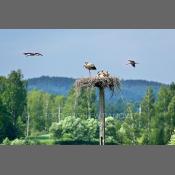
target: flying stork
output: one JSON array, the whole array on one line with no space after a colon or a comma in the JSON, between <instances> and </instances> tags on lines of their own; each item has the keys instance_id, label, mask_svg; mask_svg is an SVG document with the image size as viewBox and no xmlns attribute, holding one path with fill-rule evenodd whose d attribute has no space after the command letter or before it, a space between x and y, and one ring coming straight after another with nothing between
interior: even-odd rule
<instances>
[{"instance_id":1,"label":"flying stork","mask_svg":"<svg viewBox=\"0 0 175 175\"><path fill-rule=\"evenodd\" d=\"M27 53L24 53L24 55L29 56L44 56L40 53L29 52L25 52Z\"/></svg>"},{"instance_id":2,"label":"flying stork","mask_svg":"<svg viewBox=\"0 0 175 175\"><path fill-rule=\"evenodd\" d=\"M84 67L89 70L89 76L91 77L91 72L90 71L92 70L96 70L96 69L95 65L91 63L85 62Z\"/></svg>"},{"instance_id":3,"label":"flying stork","mask_svg":"<svg viewBox=\"0 0 175 175\"><path fill-rule=\"evenodd\" d=\"M137 63L133 60L128 60L129 63L126 65L130 64L134 67L137 66L135 65L140 63Z\"/></svg>"}]
</instances>

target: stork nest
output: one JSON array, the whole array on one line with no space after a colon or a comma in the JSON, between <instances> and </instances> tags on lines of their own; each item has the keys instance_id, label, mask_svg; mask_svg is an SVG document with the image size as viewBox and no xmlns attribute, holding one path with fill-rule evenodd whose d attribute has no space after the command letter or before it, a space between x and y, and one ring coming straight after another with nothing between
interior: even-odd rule
<instances>
[{"instance_id":1,"label":"stork nest","mask_svg":"<svg viewBox=\"0 0 175 175\"><path fill-rule=\"evenodd\" d=\"M96 77L82 78L78 80L76 80L75 85L75 86L77 89L86 88L94 87L101 88L109 88L112 92L116 92L114 91L120 88L120 81L117 77L113 77L109 76L111 77Z\"/></svg>"}]
</instances>

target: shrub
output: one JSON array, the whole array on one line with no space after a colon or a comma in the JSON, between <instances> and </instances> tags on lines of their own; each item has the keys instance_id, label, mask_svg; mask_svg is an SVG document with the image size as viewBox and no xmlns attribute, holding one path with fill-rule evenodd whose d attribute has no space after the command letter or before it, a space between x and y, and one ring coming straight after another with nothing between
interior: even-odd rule
<instances>
[{"instance_id":1,"label":"shrub","mask_svg":"<svg viewBox=\"0 0 175 175\"><path fill-rule=\"evenodd\" d=\"M25 140L23 140L16 138L18 139L16 139L12 141L11 140L11 145L26 145Z\"/></svg>"},{"instance_id":2,"label":"shrub","mask_svg":"<svg viewBox=\"0 0 175 175\"><path fill-rule=\"evenodd\" d=\"M62 137L62 123L52 123L51 128L50 126L49 131L54 138L58 138Z\"/></svg>"},{"instance_id":3,"label":"shrub","mask_svg":"<svg viewBox=\"0 0 175 175\"><path fill-rule=\"evenodd\" d=\"M87 141L89 142L94 140L98 134L97 132L98 128L98 122L97 120L92 118L90 119L84 120L80 118L76 117L72 117L71 116L64 118L65 119L57 123L53 123L50 128L49 131L55 139L63 140L67 141Z\"/></svg>"},{"instance_id":4,"label":"shrub","mask_svg":"<svg viewBox=\"0 0 175 175\"><path fill-rule=\"evenodd\" d=\"M8 138L7 136L3 141L2 144L5 145L10 145L11 143L11 142Z\"/></svg>"}]
</instances>

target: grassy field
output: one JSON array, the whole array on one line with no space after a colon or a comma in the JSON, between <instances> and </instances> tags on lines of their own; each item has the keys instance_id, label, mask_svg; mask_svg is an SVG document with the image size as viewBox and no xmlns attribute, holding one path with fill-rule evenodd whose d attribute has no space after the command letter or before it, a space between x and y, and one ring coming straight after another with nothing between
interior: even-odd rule
<instances>
[{"instance_id":1,"label":"grassy field","mask_svg":"<svg viewBox=\"0 0 175 175\"><path fill-rule=\"evenodd\" d=\"M97 145L99 144L98 142L98 138L97 140L92 142L78 141L64 140L66 139L57 140L53 139L50 134L41 134L43 135L33 136L29 137L29 139L40 145L53 145L57 144L62 145Z\"/></svg>"},{"instance_id":2,"label":"grassy field","mask_svg":"<svg viewBox=\"0 0 175 175\"><path fill-rule=\"evenodd\" d=\"M34 141L38 143L38 144L45 145L51 145L55 144L55 140L53 138L52 139L50 134L49 134L45 134L37 136L29 137L29 139Z\"/></svg>"}]
</instances>

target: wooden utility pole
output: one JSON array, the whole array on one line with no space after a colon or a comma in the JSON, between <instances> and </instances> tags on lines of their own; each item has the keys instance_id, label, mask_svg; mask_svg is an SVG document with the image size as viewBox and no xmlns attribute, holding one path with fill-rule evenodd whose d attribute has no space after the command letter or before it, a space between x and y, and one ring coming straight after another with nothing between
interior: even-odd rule
<instances>
[{"instance_id":1,"label":"wooden utility pole","mask_svg":"<svg viewBox=\"0 0 175 175\"><path fill-rule=\"evenodd\" d=\"M88 93L88 98L87 102L88 110L88 118L91 118L91 104L90 106L91 98L91 88L89 88L87 89Z\"/></svg>"},{"instance_id":2,"label":"wooden utility pole","mask_svg":"<svg viewBox=\"0 0 175 175\"><path fill-rule=\"evenodd\" d=\"M105 143L105 98L104 89L105 88L101 87L99 89L99 115L100 127L100 131L99 136L100 138L99 137L100 141L100 145L104 145Z\"/></svg>"}]
</instances>

